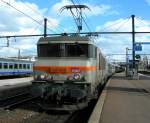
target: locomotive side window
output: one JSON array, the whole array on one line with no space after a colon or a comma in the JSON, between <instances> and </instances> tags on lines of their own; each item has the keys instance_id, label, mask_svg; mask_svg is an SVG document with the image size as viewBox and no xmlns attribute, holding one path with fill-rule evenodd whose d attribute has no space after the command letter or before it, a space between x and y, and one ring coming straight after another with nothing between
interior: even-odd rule
<instances>
[{"instance_id":1,"label":"locomotive side window","mask_svg":"<svg viewBox=\"0 0 150 123\"><path fill-rule=\"evenodd\" d=\"M3 66L4 64L4 69L8 69L8 63L4 63Z\"/></svg>"}]
</instances>

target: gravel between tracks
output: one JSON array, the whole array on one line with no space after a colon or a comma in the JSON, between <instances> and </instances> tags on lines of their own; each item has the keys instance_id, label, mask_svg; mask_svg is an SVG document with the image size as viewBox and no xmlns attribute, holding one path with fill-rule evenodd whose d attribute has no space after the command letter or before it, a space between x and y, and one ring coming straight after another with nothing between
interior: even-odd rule
<instances>
[{"instance_id":1,"label":"gravel between tracks","mask_svg":"<svg viewBox=\"0 0 150 123\"><path fill-rule=\"evenodd\" d=\"M12 111L6 110L1 109L0 112L0 123L21 123L22 121L22 123L27 119L28 119L39 114L38 112L29 111L27 110L17 109Z\"/></svg>"},{"instance_id":2,"label":"gravel between tracks","mask_svg":"<svg viewBox=\"0 0 150 123\"><path fill-rule=\"evenodd\" d=\"M0 123L64 123L70 116L70 114L68 113L63 113L47 112L40 112L39 113L38 108L35 110L31 109L35 107L29 106L27 109L25 105L22 106L13 110L6 110L0 109Z\"/></svg>"}]
</instances>

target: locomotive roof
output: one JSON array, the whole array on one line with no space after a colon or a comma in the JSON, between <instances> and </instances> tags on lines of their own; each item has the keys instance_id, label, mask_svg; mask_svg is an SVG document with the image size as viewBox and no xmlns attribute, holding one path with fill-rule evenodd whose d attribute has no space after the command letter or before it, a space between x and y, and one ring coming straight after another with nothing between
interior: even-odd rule
<instances>
[{"instance_id":1,"label":"locomotive roof","mask_svg":"<svg viewBox=\"0 0 150 123\"><path fill-rule=\"evenodd\" d=\"M72 43L78 41L78 42L87 43L91 42L92 41L88 38L90 37L82 36L83 37L79 36L55 36L53 37L41 37L38 42L38 44L41 44L49 42L49 43L52 42L63 42L61 43L66 42Z\"/></svg>"}]
</instances>

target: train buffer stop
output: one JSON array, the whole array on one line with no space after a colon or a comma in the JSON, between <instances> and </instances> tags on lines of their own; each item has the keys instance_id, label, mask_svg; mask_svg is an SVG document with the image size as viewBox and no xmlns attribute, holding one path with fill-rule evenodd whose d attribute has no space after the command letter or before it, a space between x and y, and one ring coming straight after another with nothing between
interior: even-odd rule
<instances>
[{"instance_id":1,"label":"train buffer stop","mask_svg":"<svg viewBox=\"0 0 150 123\"><path fill-rule=\"evenodd\" d=\"M117 73L109 80L99 99L94 109L92 114L89 119L88 123L149 123L150 121L150 76L147 75L139 74L139 78L138 80L134 80L126 77L124 73Z\"/></svg>"}]
</instances>

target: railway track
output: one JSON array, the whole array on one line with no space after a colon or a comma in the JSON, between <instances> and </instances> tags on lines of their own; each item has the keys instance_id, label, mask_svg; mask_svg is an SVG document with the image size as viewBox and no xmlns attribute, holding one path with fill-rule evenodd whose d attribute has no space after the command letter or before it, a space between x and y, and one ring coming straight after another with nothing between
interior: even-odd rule
<instances>
[{"instance_id":1,"label":"railway track","mask_svg":"<svg viewBox=\"0 0 150 123\"><path fill-rule=\"evenodd\" d=\"M16 107L12 109L14 110L0 110L0 123L34 123L86 123L88 119L88 115L90 115L89 108L84 109L79 111L75 111L71 113L64 111L49 111L39 110L39 107L35 105L34 101L35 103L36 101L34 100L32 101L25 101L24 103L14 104L13 102L12 106L10 105L5 106L5 109L10 109L10 108L15 106ZM12 120L13 118L13 122ZM19 106L16 106L17 105Z\"/></svg>"},{"instance_id":2,"label":"railway track","mask_svg":"<svg viewBox=\"0 0 150 123\"><path fill-rule=\"evenodd\" d=\"M39 100L40 102L40 98L31 96L29 93L21 93L23 94L19 94L12 97L10 97L4 100L0 100L0 109L14 109L12 110L0 110L0 123L39 123L78 123L87 123L89 117L91 113L93 108L89 107L82 110L76 111L70 113L61 111L62 112L54 111L49 111L41 110L41 109L38 105ZM13 122L12 120L13 118Z\"/></svg>"},{"instance_id":3,"label":"railway track","mask_svg":"<svg viewBox=\"0 0 150 123\"><path fill-rule=\"evenodd\" d=\"M0 100L0 107L4 109L10 109L18 105L26 102L37 98L39 97L34 97L32 96L28 93L21 93L23 94L14 95L16 96L9 97L3 100Z\"/></svg>"}]
</instances>

